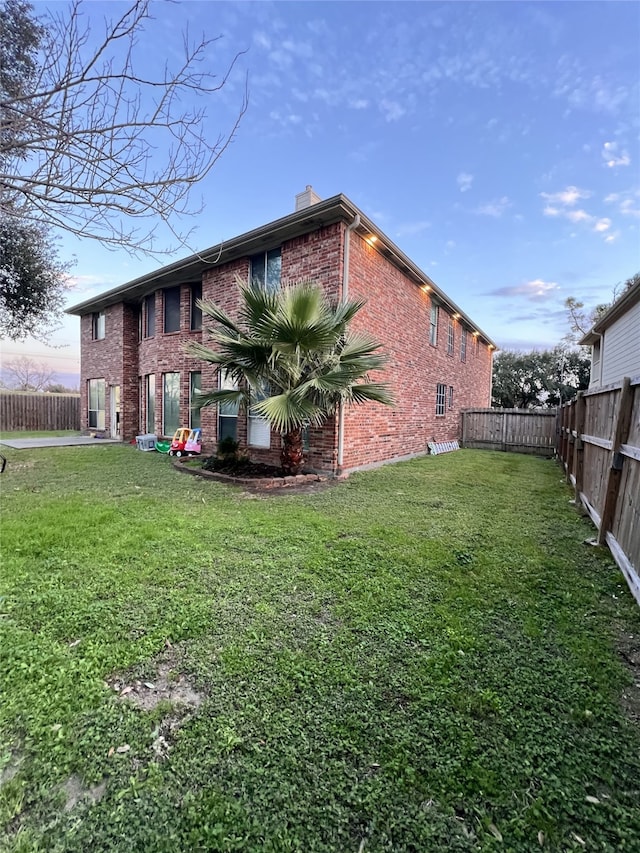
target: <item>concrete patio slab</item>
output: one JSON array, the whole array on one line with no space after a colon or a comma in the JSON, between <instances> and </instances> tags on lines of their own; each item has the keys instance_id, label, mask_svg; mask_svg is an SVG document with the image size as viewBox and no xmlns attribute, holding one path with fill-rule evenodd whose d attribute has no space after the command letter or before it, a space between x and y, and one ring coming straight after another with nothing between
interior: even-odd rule
<instances>
[{"instance_id":1,"label":"concrete patio slab","mask_svg":"<svg viewBox=\"0 0 640 853\"><path fill-rule=\"evenodd\" d=\"M4 439L0 437L0 445L4 445L16 449L23 449L42 448L64 446L93 446L102 445L110 443L122 443L120 439L103 438L99 439L88 436L70 436L68 437L36 437L20 439Z\"/></svg>"}]
</instances>

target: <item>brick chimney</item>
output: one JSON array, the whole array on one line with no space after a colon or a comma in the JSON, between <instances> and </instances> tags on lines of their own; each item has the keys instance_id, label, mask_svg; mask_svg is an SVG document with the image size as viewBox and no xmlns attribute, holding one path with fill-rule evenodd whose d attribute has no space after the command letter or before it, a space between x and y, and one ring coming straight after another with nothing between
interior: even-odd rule
<instances>
[{"instance_id":1,"label":"brick chimney","mask_svg":"<svg viewBox=\"0 0 640 853\"><path fill-rule=\"evenodd\" d=\"M296 195L295 200L295 210L296 212L311 206L321 201L321 199L314 191L311 185L307 185L304 191Z\"/></svg>"}]
</instances>

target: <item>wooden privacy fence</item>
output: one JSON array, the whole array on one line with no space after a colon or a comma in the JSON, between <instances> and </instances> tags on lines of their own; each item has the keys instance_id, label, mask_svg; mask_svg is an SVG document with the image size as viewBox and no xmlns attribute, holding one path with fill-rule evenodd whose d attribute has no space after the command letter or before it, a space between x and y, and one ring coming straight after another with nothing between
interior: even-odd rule
<instances>
[{"instance_id":1,"label":"wooden privacy fence","mask_svg":"<svg viewBox=\"0 0 640 853\"><path fill-rule=\"evenodd\" d=\"M5 431L20 430L80 430L80 394L62 394L2 391L0 395L0 429Z\"/></svg>"},{"instance_id":2,"label":"wooden privacy fence","mask_svg":"<svg viewBox=\"0 0 640 853\"><path fill-rule=\"evenodd\" d=\"M488 408L462 410L462 446L466 448L497 450L551 456L555 456L556 434L556 410L501 409Z\"/></svg>"},{"instance_id":3,"label":"wooden privacy fence","mask_svg":"<svg viewBox=\"0 0 640 853\"><path fill-rule=\"evenodd\" d=\"M624 575L634 596L640 605L640 376L632 380L626 377L622 382L579 393L576 401L563 405L558 414L558 455L565 469L567 479L575 488L576 502L581 501L598 529L598 544L607 544Z\"/></svg>"}]
</instances>

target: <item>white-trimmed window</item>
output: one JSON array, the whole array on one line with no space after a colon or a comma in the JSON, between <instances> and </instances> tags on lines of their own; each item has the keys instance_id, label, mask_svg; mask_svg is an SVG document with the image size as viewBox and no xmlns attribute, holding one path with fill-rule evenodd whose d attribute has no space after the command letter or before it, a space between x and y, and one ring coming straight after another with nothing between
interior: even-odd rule
<instances>
[{"instance_id":1,"label":"white-trimmed window","mask_svg":"<svg viewBox=\"0 0 640 853\"><path fill-rule=\"evenodd\" d=\"M436 416L444 416L446 411L447 391L447 386L442 383L438 383L436 387Z\"/></svg>"},{"instance_id":2,"label":"white-trimmed window","mask_svg":"<svg viewBox=\"0 0 640 853\"><path fill-rule=\"evenodd\" d=\"M238 418L239 402L220 402L218 405L218 442L228 437L237 440L237 424ZM219 377L219 386L220 390L238 390L237 382L232 378L228 376L226 372L221 371Z\"/></svg>"},{"instance_id":3,"label":"white-trimmed window","mask_svg":"<svg viewBox=\"0 0 640 853\"><path fill-rule=\"evenodd\" d=\"M268 421L254 412L253 406L250 406L248 414L248 444L253 447L270 448L270 441L271 429ZM263 386L259 389L252 389L252 402L255 403L262 401L269 395L268 388Z\"/></svg>"},{"instance_id":4,"label":"white-trimmed window","mask_svg":"<svg viewBox=\"0 0 640 853\"><path fill-rule=\"evenodd\" d=\"M465 328L461 328L460 351L460 362L466 362L467 342L467 331Z\"/></svg>"},{"instance_id":5,"label":"white-trimmed window","mask_svg":"<svg viewBox=\"0 0 640 853\"><path fill-rule=\"evenodd\" d=\"M105 338L106 320L104 311L102 311L93 313L92 318L92 340L101 340Z\"/></svg>"},{"instance_id":6,"label":"white-trimmed window","mask_svg":"<svg viewBox=\"0 0 640 853\"><path fill-rule=\"evenodd\" d=\"M250 279L252 283L257 283L262 287L271 291L275 291L279 289L281 284L281 249L278 248L255 255L250 258Z\"/></svg>"},{"instance_id":7,"label":"white-trimmed window","mask_svg":"<svg viewBox=\"0 0 640 853\"><path fill-rule=\"evenodd\" d=\"M430 312L430 322L429 343L433 346L437 346L438 317L438 306L433 303L432 302Z\"/></svg>"},{"instance_id":8,"label":"white-trimmed window","mask_svg":"<svg viewBox=\"0 0 640 853\"><path fill-rule=\"evenodd\" d=\"M172 333L180 330L180 286L164 289L164 333Z\"/></svg>"},{"instance_id":9,"label":"white-trimmed window","mask_svg":"<svg viewBox=\"0 0 640 853\"><path fill-rule=\"evenodd\" d=\"M448 315L447 340L447 353L450 357L454 355L455 343L455 323L453 317L450 315Z\"/></svg>"},{"instance_id":10,"label":"white-trimmed window","mask_svg":"<svg viewBox=\"0 0 640 853\"><path fill-rule=\"evenodd\" d=\"M88 381L88 427L94 429L105 430L105 409L106 385L104 379L92 379Z\"/></svg>"},{"instance_id":11,"label":"white-trimmed window","mask_svg":"<svg viewBox=\"0 0 640 853\"><path fill-rule=\"evenodd\" d=\"M449 386L448 395L448 407L450 410L453 409L454 401L454 390L453 386Z\"/></svg>"},{"instance_id":12,"label":"white-trimmed window","mask_svg":"<svg viewBox=\"0 0 640 853\"><path fill-rule=\"evenodd\" d=\"M163 374L163 435L172 436L180 426L179 420L180 414L180 375L177 371Z\"/></svg>"},{"instance_id":13,"label":"white-trimmed window","mask_svg":"<svg viewBox=\"0 0 640 853\"><path fill-rule=\"evenodd\" d=\"M155 433L155 374L149 374L145 376L146 425L146 431L149 435Z\"/></svg>"},{"instance_id":14,"label":"white-trimmed window","mask_svg":"<svg viewBox=\"0 0 640 853\"><path fill-rule=\"evenodd\" d=\"M155 337L155 293L145 297L144 303L144 329L143 334L145 338Z\"/></svg>"},{"instance_id":15,"label":"white-trimmed window","mask_svg":"<svg viewBox=\"0 0 640 853\"><path fill-rule=\"evenodd\" d=\"M198 395L202 388L202 376L201 371L192 371L190 374L190 429L201 428L201 407L199 404Z\"/></svg>"}]
</instances>

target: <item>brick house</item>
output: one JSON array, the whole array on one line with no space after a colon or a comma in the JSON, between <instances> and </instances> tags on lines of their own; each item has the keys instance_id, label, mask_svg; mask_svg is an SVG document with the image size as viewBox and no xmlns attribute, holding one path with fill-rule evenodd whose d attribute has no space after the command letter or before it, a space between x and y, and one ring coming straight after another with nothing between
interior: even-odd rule
<instances>
[{"instance_id":1,"label":"brick house","mask_svg":"<svg viewBox=\"0 0 640 853\"><path fill-rule=\"evenodd\" d=\"M490 406L493 341L343 194L321 201L310 187L296 197L296 212L200 253L171 264L68 309L81 318L81 425L129 440L141 432L169 436L180 426L201 426L206 450L213 452L218 438L233 434L256 460L278 464L281 440L262 420L242 411L192 408L194 390L217 387L216 369L185 354L185 342L206 339L196 299L212 300L233 315L239 305L236 277L258 279L268 286L278 286L280 282L310 279L320 283L332 299L361 298L368 300L351 325L354 330L366 330L381 342L389 363L376 379L389 382L395 393L394 408L374 403L347 408L320 428L310 428L305 436L308 468L328 472L351 471L426 453L429 442L453 440L460 437L460 413L463 408Z\"/></svg>"}]
</instances>

